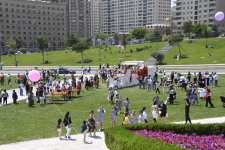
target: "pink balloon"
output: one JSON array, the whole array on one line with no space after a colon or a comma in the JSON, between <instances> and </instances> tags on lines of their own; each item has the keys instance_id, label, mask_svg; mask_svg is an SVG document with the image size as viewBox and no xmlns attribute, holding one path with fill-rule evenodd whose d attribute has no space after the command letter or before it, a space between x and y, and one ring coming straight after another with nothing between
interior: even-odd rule
<instances>
[{"instance_id":1,"label":"pink balloon","mask_svg":"<svg viewBox=\"0 0 225 150\"><path fill-rule=\"evenodd\" d=\"M36 82L40 80L41 76L39 71L35 70L33 70L29 72L28 75L29 80L33 81L31 82Z\"/></svg>"},{"instance_id":2,"label":"pink balloon","mask_svg":"<svg viewBox=\"0 0 225 150\"><path fill-rule=\"evenodd\" d=\"M222 21L224 18L224 13L220 11L216 13L215 16L215 20L218 21Z\"/></svg>"}]
</instances>

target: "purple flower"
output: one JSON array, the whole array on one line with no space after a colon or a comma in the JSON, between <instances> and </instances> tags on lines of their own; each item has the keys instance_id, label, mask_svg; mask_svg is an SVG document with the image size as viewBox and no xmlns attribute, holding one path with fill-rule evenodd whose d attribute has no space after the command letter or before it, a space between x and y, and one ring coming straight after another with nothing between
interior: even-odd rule
<instances>
[{"instance_id":1,"label":"purple flower","mask_svg":"<svg viewBox=\"0 0 225 150\"><path fill-rule=\"evenodd\" d=\"M168 131L167 132L157 131L153 131L141 130L139 131L132 131L133 134L138 134L149 138L154 139L162 140L164 143L175 144L180 147L187 149L206 150L212 150L225 149L225 144L224 135L216 135L204 136L200 136L195 133L190 134L192 135L184 134L176 134L172 132Z\"/></svg>"}]
</instances>

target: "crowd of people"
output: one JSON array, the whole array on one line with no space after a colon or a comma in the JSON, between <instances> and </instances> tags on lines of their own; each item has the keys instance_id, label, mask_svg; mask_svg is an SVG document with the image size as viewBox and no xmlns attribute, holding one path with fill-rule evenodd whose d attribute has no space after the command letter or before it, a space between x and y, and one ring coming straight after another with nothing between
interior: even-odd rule
<instances>
[{"instance_id":1,"label":"crowd of people","mask_svg":"<svg viewBox=\"0 0 225 150\"><path fill-rule=\"evenodd\" d=\"M116 87L109 87L107 98L112 107L110 111L109 109L111 125L114 126L117 124L117 116L122 115L123 120L118 124L136 124L134 123L146 124L150 122L157 123L160 117L162 122L167 122L168 113L167 104L174 105L177 99L184 99L185 111L185 123L191 123L190 112L190 105L199 105L199 89L203 89L206 91L203 97L205 100L205 106L215 107L214 106L211 100L212 95L209 87L213 88L218 86L219 77L216 73L200 72L191 74L189 71L187 74L183 75L177 72L173 72L169 75L164 71L162 71L162 76L159 76L157 71L152 75L147 75L139 78L139 88L156 94L149 106L144 106L136 115L136 110L132 109L132 102L129 97L126 97L123 102L119 89ZM64 100L70 101L72 97L72 92L74 88L78 89L76 94L80 94L82 84L84 85L84 89L88 90L94 87L99 88L99 75L102 78L102 82L107 84L108 80L106 79L115 71L110 71L105 69L100 71L98 76L97 74L89 78L81 76L78 80L72 73L69 81L68 76L64 75L62 81L58 78L57 74L48 70L42 70L41 74L42 76L42 81L35 83L28 80L28 71L24 75L18 74L14 82L18 84L19 92L19 96L28 95L28 106L33 106L36 97L36 103L46 103L47 96L52 95L55 93L63 93ZM104 117L106 110L102 106L95 112L99 113L96 119L94 110L91 111L88 119L83 121L81 127L81 131L84 136L84 143L86 143L86 135L88 131L90 136L95 135L98 127L100 131L103 130ZM70 132L71 133L72 122L69 111L67 112L64 118L58 120L57 125L58 136L61 140L63 124L66 129L66 140L71 138ZM6 76L1 73L0 80L1 85L4 85L7 78L7 83L10 87L12 84L12 79L10 73ZM9 95L6 90L0 90L0 103L7 104L7 99ZM14 103L17 103L18 96L14 89L12 96ZM168 93L167 99L163 100L160 99L160 93ZM182 91L185 92L185 97L181 98L177 98L177 93ZM34 97L33 88L36 88L36 92ZM25 94L23 90L25 86ZM163 92L159 92L161 88ZM151 122L149 119L151 115ZM150 111L150 116L148 113Z\"/></svg>"}]
</instances>

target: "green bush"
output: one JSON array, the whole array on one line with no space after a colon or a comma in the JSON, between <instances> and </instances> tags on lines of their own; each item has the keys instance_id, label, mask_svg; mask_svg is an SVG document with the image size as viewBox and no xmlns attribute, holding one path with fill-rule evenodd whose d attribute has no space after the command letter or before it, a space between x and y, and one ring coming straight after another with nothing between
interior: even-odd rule
<instances>
[{"instance_id":1,"label":"green bush","mask_svg":"<svg viewBox=\"0 0 225 150\"><path fill-rule=\"evenodd\" d=\"M130 49L130 53L133 53L133 49Z\"/></svg>"},{"instance_id":2,"label":"green bush","mask_svg":"<svg viewBox=\"0 0 225 150\"><path fill-rule=\"evenodd\" d=\"M117 126L117 127L105 129L105 141L108 148L112 150L154 150L152 149L159 150L171 150L171 149L175 150L179 150L182 149L178 147L178 146L170 144L165 144L161 141L159 140L151 139L144 137L140 135L134 135L131 131L127 129L122 126Z\"/></svg>"},{"instance_id":3,"label":"green bush","mask_svg":"<svg viewBox=\"0 0 225 150\"><path fill-rule=\"evenodd\" d=\"M225 134L225 125L224 123L222 124L187 124L189 125L181 124L158 124L140 125L142 124L123 126L119 126L111 128L106 129L105 132L105 138L106 144L110 150L115 150L150 150L155 149L159 150L163 149L164 150L168 150L172 149L174 150L179 149L183 149L175 145L169 144L165 144L161 141L159 140L151 139L144 137L140 135L135 135L130 131L133 130L143 130L143 129L155 131L173 131L174 133L181 134L190 134L195 133L198 135L210 135L214 134L216 135Z\"/></svg>"}]
</instances>

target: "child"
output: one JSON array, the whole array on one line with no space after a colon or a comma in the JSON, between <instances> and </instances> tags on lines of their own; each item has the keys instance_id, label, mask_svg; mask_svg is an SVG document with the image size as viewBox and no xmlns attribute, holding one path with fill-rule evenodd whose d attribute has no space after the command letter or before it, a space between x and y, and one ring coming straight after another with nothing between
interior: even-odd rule
<instances>
[{"instance_id":1,"label":"child","mask_svg":"<svg viewBox=\"0 0 225 150\"><path fill-rule=\"evenodd\" d=\"M62 119L58 119L57 127L58 135L58 136L61 141L62 137L61 139L62 129Z\"/></svg>"},{"instance_id":2,"label":"child","mask_svg":"<svg viewBox=\"0 0 225 150\"><path fill-rule=\"evenodd\" d=\"M83 121L83 125L81 127L82 130L80 131L82 132L84 137L83 142L86 143L87 143L86 138L86 134L88 130L88 128L86 124L86 121Z\"/></svg>"},{"instance_id":3,"label":"child","mask_svg":"<svg viewBox=\"0 0 225 150\"><path fill-rule=\"evenodd\" d=\"M13 103L16 104L17 104L18 95L17 94L15 90L13 90L12 99L13 99Z\"/></svg>"}]
</instances>

